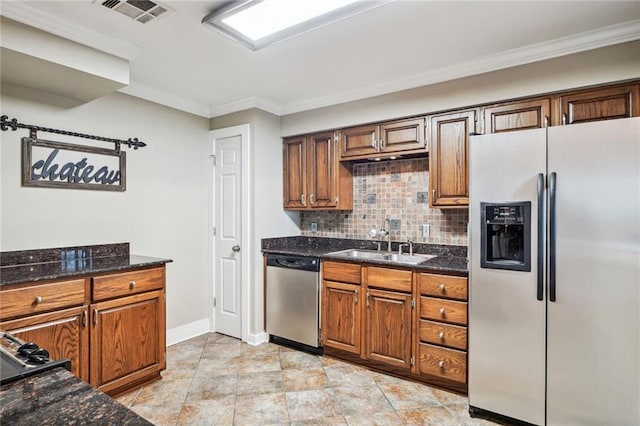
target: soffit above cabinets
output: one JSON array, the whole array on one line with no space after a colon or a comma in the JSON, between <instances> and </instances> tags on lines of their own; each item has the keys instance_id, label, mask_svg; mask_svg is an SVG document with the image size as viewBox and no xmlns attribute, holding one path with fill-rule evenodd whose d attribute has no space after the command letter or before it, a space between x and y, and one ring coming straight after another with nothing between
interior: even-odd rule
<instances>
[{"instance_id":1,"label":"soffit above cabinets","mask_svg":"<svg viewBox=\"0 0 640 426\"><path fill-rule=\"evenodd\" d=\"M2 83L29 88L70 99L80 103L88 102L119 90L129 84L129 61L28 26L6 18L0 18L1 30L0 45L1 79Z\"/></svg>"}]
</instances>

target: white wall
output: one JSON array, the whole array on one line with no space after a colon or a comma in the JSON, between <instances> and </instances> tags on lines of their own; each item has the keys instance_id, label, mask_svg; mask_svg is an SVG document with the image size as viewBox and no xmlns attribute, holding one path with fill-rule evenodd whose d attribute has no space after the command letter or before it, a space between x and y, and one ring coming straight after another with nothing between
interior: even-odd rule
<instances>
[{"instance_id":1,"label":"white wall","mask_svg":"<svg viewBox=\"0 0 640 426\"><path fill-rule=\"evenodd\" d=\"M282 141L280 137L280 119L276 116L258 109L252 109L211 119L211 128L216 129L249 123L251 128L251 166L253 171L252 194L250 194L254 208L250 213L251 228L252 233L250 237L253 242L252 263L245 268L250 277L250 304L252 308L250 314L250 334L260 334L263 330L264 301L263 282L263 257L260 249L261 239L282 236L300 235L298 225L300 216L296 213L286 212L283 209Z\"/></svg>"},{"instance_id":2,"label":"white wall","mask_svg":"<svg viewBox=\"0 0 640 426\"><path fill-rule=\"evenodd\" d=\"M640 41L636 41L511 68L447 82L394 93L353 102L288 115L281 117L281 136L287 136L380 121L445 110L562 90L636 78L640 77Z\"/></svg>"},{"instance_id":3,"label":"white wall","mask_svg":"<svg viewBox=\"0 0 640 426\"><path fill-rule=\"evenodd\" d=\"M2 113L25 123L123 139L137 137L149 145L139 150L127 149L127 192L116 192L20 187L21 138L29 133L25 130L0 132L0 201L0 247L1 251L119 242L131 242L131 253L173 259L167 266L167 328L171 329L207 318L208 312L206 304L207 284L207 151L209 120L118 93L72 108L66 108L64 100L31 90L3 85L1 97ZM75 139L80 143L107 147L111 145L93 141ZM39 137L56 140L64 140L58 135L39 133Z\"/></svg>"}]
</instances>

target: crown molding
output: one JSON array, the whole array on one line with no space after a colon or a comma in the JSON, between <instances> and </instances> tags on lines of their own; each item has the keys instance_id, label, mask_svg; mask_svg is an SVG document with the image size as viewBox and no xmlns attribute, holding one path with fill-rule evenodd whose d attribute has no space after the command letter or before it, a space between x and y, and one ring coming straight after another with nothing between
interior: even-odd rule
<instances>
[{"instance_id":1,"label":"crown molding","mask_svg":"<svg viewBox=\"0 0 640 426\"><path fill-rule=\"evenodd\" d=\"M105 35L61 18L57 17L29 4L29 2L13 1L2 1L0 4L0 15L35 28L96 49L103 52L131 61L140 54L141 48L125 41Z\"/></svg>"},{"instance_id":2,"label":"crown molding","mask_svg":"<svg viewBox=\"0 0 640 426\"><path fill-rule=\"evenodd\" d=\"M129 85L118 90L118 92L146 100L199 116L207 118L211 117L210 111L208 106L188 99L176 96L136 82L130 82Z\"/></svg>"},{"instance_id":3,"label":"crown molding","mask_svg":"<svg viewBox=\"0 0 640 426\"><path fill-rule=\"evenodd\" d=\"M286 115L378 96L489 72L568 55L640 39L640 20L634 20L623 23L523 47L488 55L450 66L404 78L394 80L336 94L282 105L281 115Z\"/></svg>"},{"instance_id":4,"label":"crown molding","mask_svg":"<svg viewBox=\"0 0 640 426\"><path fill-rule=\"evenodd\" d=\"M228 114L252 108L257 108L275 115L282 116L282 105L276 102L267 99L256 97L250 97L246 98L220 105L210 109L211 118L217 117Z\"/></svg>"}]
</instances>

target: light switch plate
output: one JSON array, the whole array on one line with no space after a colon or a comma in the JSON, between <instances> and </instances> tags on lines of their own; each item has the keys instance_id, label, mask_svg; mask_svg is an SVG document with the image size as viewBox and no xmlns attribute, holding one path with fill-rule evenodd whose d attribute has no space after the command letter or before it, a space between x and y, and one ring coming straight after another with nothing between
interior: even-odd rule
<instances>
[{"instance_id":1,"label":"light switch plate","mask_svg":"<svg viewBox=\"0 0 640 426\"><path fill-rule=\"evenodd\" d=\"M311 222L310 229L312 234L313 233L317 233L317 222Z\"/></svg>"},{"instance_id":2,"label":"light switch plate","mask_svg":"<svg viewBox=\"0 0 640 426\"><path fill-rule=\"evenodd\" d=\"M427 238L429 237L430 233L430 225L428 224L423 224L422 227L422 237Z\"/></svg>"}]
</instances>

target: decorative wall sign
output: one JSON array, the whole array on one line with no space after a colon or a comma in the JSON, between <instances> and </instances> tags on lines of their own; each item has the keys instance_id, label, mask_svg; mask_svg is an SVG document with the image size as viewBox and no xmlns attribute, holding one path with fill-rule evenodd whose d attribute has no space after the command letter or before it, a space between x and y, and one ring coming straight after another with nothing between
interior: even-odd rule
<instances>
[{"instance_id":1,"label":"decorative wall sign","mask_svg":"<svg viewBox=\"0 0 640 426\"><path fill-rule=\"evenodd\" d=\"M94 189L116 191L126 191L126 153L122 151L118 152L114 150L29 138L22 138L22 186L70 188L75 189Z\"/></svg>"},{"instance_id":2,"label":"decorative wall sign","mask_svg":"<svg viewBox=\"0 0 640 426\"><path fill-rule=\"evenodd\" d=\"M16 118L9 120L7 115L1 115L0 120L0 130L5 131L10 129L14 131L20 128L29 129L30 137L22 138L22 185L24 186L121 191L126 191L126 154L121 149L122 144L135 150L147 146L136 138L123 140L19 123ZM76 144L38 139L37 135L38 131L107 142L114 144L114 149L108 149Z\"/></svg>"}]
</instances>

